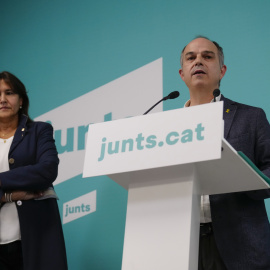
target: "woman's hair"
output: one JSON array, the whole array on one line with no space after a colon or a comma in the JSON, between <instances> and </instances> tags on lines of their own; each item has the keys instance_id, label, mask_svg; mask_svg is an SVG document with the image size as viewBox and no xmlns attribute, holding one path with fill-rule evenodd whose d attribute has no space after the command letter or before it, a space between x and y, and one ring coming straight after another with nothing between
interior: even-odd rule
<instances>
[{"instance_id":1,"label":"woman's hair","mask_svg":"<svg viewBox=\"0 0 270 270\"><path fill-rule=\"evenodd\" d=\"M22 108L18 111L19 117L23 114L24 114L29 117L28 113L29 105L29 100L26 89L23 83L14 75L9 72L5 71L4 71L0 73L0 80L4 80L5 83L10 86L12 91L14 91L14 93L18 94L21 99L22 97Z\"/></svg>"}]
</instances>

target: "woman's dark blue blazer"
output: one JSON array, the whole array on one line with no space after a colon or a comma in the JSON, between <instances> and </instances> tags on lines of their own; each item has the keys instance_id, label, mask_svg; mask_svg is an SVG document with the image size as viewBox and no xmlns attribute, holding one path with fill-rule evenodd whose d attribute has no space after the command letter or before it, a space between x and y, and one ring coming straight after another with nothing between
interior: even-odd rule
<instances>
[{"instance_id":1,"label":"woman's dark blue blazer","mask_svg":"<svg viewBox=\"0 0 270 270\"><path fill-rule=\"evenodd\" d=\"M53 137L53 129L51 125L47 123L29 121L28 117L22 115L11 146L8 157L10 170L5 172L0 173L1 186L0 187L0 198L6 192L11 192L16 190L35 191L41 191L51 187L53 182L57 178L59 160ZM65 246L61 222L57 202L54 197L49 199L39 200L17 201L16 205L18 212L21 234L24 270L67 270L67 264Z\"/></svg>"}]
</instances>

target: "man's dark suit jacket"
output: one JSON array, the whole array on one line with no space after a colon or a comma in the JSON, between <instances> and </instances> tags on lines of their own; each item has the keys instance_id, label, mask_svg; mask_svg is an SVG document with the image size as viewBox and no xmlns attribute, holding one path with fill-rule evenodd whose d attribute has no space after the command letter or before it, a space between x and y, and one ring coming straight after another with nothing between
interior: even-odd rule
<instances>
[{"instance_id":1,"label":"man's dark suit jacket","mask_svg":"<svg viewBox=\"0 0 270 270\"><path fill-rule=\"evenodd\" d=\"M19 125L14 136L8 156L10 171L0 173L1 186L0 187L0 197L2 197L4 192L16 190L35 191L40 191L51 187L53 182L57 176L59 162L53 136L53 129L50 124L41 122L29 122L27 117L23 115L20 120ZM22 247L24 267L25 270L67 270L67 265L66 254L61 222L57 202L53 197L49 199L39 200L17 201L16 205L18 213L21 233Z\"/></svg>"},{"instance_id":2,"label":"man's dark suit jacket","mask_svg":"<svg viewBox=\"0 0 270 270\"><path fill-rule=\"evenodd\" d=\"M216 195L210 195L210 200L212 220L214 234L218 248L228 270L270 270L270 228L265 206L264 199L270 198L270 189L232 193ZM224 138L238 151L242 151L266 176L270 177L270 127L263 110L261 109L234 102L222 96L221 100L224 100L224 119L225 123Z\"/></svg>"}]
</instances>

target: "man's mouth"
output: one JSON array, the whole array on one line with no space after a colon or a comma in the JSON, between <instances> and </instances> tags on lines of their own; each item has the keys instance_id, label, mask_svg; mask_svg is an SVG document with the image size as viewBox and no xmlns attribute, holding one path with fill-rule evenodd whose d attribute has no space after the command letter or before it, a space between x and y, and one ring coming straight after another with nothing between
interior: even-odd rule
<instances>
[{"instance_id":1,"label":"man's mouth","mask_svg":"<svg viewBox=\"0 0 270 270\"><path fill-rule=\"evenodd\" d=\"M200 69L196 70L193 72L193 75L202 74L206 74L206 72L204 70Z\"/></svg>"}]
</instances>

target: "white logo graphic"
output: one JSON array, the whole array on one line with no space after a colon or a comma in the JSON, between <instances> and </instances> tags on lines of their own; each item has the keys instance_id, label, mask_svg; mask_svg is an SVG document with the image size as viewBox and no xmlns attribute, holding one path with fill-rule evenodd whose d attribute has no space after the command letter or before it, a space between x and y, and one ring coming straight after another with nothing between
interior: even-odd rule
<instances>
[{"instance_id":1,"label":"white logo graphic","mask_svg":"<svg viewBox=\"0 0 270 270\"><path fill-rule=\"evenodd\" d=\"M41 121L48 121L52 123L55 131L54 135L60 160L58 177L54 184L55 185L82 174L85 154L86 137L89 124L118 119L142 114L156 102L162 98L163 93L162 70L162 57L107 84L96 89L61 106L38 117L34 120ZM152 112L162 111L162 104L155 108Z\"/></svg>"},{"instance_id":2,"label":"white logo graphic","mask_svg":"<svg viewBox=\"0 0 270 270\"><path fill-rule=\"evenodd\" d=\"M68 202L64 203L63 208L63 224L67 223L84 216L92 213L96 211L96 190L91 192Z\"/></svg>"}]
</instances>

